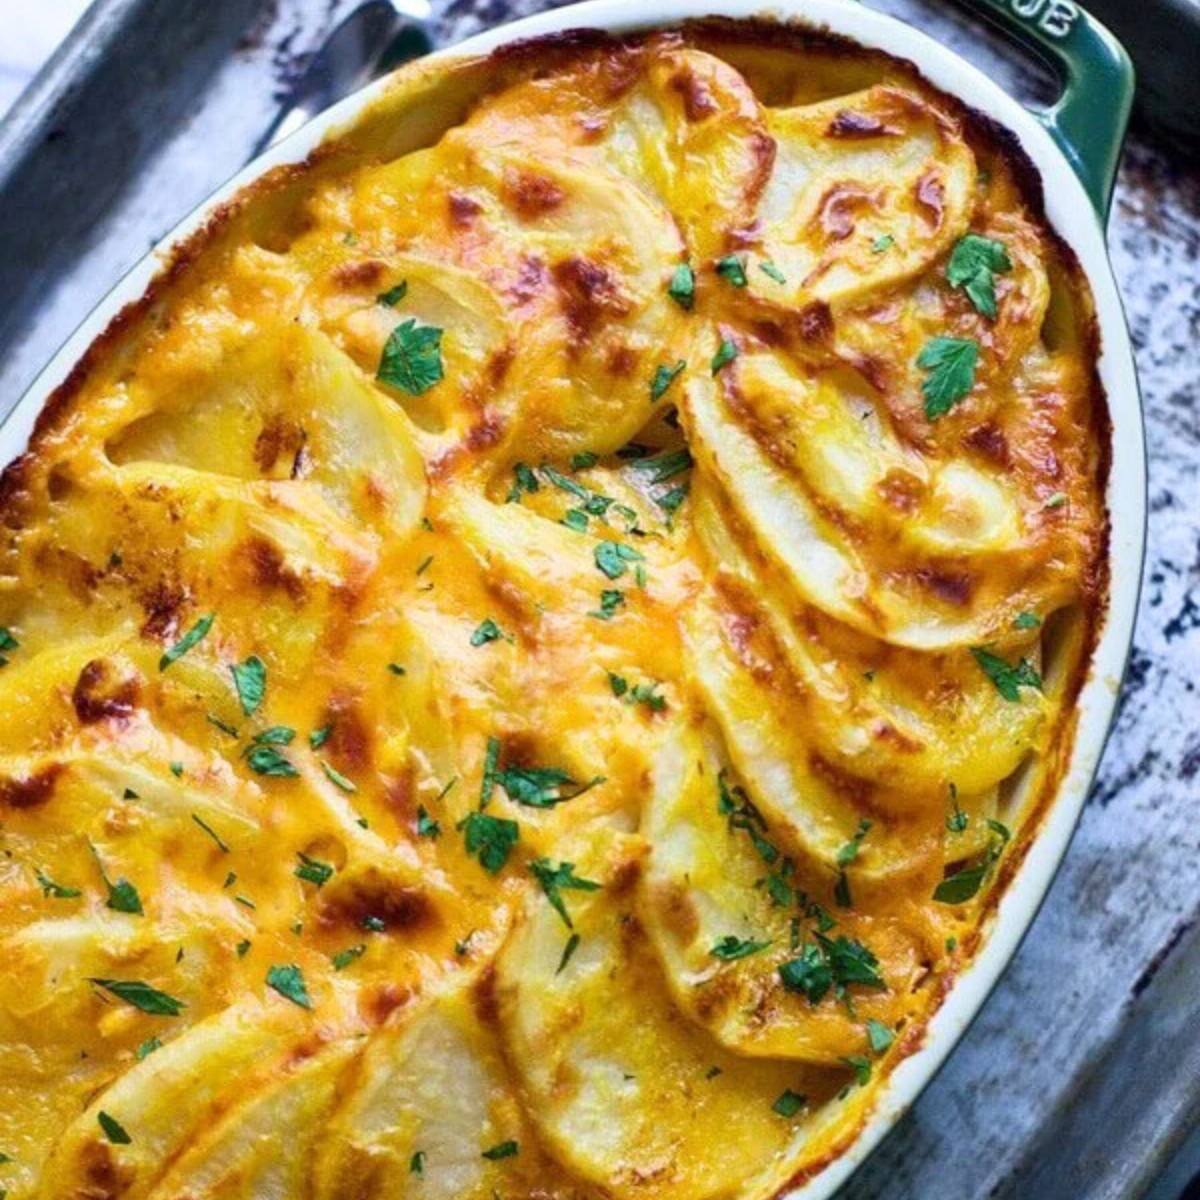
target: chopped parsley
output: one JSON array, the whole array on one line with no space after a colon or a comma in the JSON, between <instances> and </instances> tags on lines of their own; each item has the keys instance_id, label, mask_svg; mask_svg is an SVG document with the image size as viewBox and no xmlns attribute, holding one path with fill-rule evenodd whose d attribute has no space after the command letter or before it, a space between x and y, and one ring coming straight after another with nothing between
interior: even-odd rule
<instances>
[{"instance_id":1,"label":"chopped parsley","mask_svg":"<svg viewBox=\"0 0 1200 1200\"><path fill-rule=\"evenodd\" d=\"M656 401L664 395L674 381L686 367L686 360L680 359L671 366L661 365L657 367L650 385L650 396L652 401Z\"/></svg>"},{"instance_id":2,"label":"chopped parsley","mask_svg":"<svg viewBox=\"0 0 1200 1200\"><path fill-rule=\"evenodd\" d=\"M115 884L105 877L104 881L108 891L106 905L110 910L136 915L142 915L144 911L138 890L134 884L123 878L118 879Z\"/></svg>"},{"instance_id":3,"label":"chopped parsley","mask_svg":"<svg viewBox=\"0 0 1200 1200\"><path fill-rule=\"evenodd\" d=\"M632 464L632 468L640 473L645 472L647 476L647 482L651 485L664 483L687 470L694 464L688 448L684 447L677 450L639 459Z\"/></svg>"},{"instance_id":4,"label":"chopped parsley","mask_svg":"<svg viewBox=\"0 0 1200 1200\"><path fill-rule=\"evenodd\" d=\"M966 867L943 879L934 890L933 899L938 902L953 905L965 903L975 896L999 859L1011 838L1011 831L999 821L988 819L987 824L991 835L988 848L979 862L972 866Z\"/></svg>"},{"instance_id":5,"label":"chopped parsley","mask_svg":"<svg viewBox=\"0 0 1200 1200\"><path fill-rule=\"evenodd\" d=\"M596 777L580 787L566 771L556 767L541 767L511 766L494 772L494 780L504 789L510 800L528 807L545 809L575 798L603 781L603 777ZM564 794L563 788L576 788L569 794Z\"/></svg>"},{"instance_id":6,"label":"chopped parsley","mask_svg":"<svg viewBox=\"0 0 1200 1200\"><path fill-rule=\"evenodd\" d=\"M158 1037L152 1036L141 1043L135 1050L135 1059L140 1062L162 1047L162 1042Z\"/></svg>"},{"instance_id":7,"label":"chopped parsley","mask_svg":"<svg viewBox=\"0 0 1200 1200\"><path fill-rule=\"evenodd\" d=\"M506 503L519 502L522 493L532 494L540 490L540 485L532 469L525 462L518 462L513 466L514 482L506 497Z\"/></svg>"},{"instance_id":8,"label":"chopped parsley","mask_svg":"<svg viewBox=\"0 0 1200 1200\"><path fill-rule=\"evenodd\" d=\"M537 881L552 906L569 929L573 929L573 924L561 894L561 890L596 891L600 889L601 885L593 881L577 877L574 873L574 864L562 860L556 867L548 858L538 858L528 864L531 873Z\"/></svg>"},{"instance_id":9,"label":"chopped parsley","mask_svg":"<svg viewBox=\"0 0 1200 1200\"><path fill-rule=\"evenodd\" d=\"M809 943L803 947L799 956L779 964L778 971L780 979L786 989L805 995L811 1004L819 1003L833 984L833 972L825 956L817 945Z\"/></svg>"},{"instance_id":10,"label":"chopped parsley","mask_svg":"<svg viewBox=\"0 0 1200 1200\"><path fill-rule=\"evenodd\" d=\"M423 806L418 806L416 830L419 837L424 837L435 841L440 835L441 830L439 823L431 817Z\"/></svg>"},{"instance_id":11,"label":"chopped parsley","mask_svg":"<svg viewBox=\"0 0 1200 1200\"><path fill-rule=\"evenodd\" d=\"M483 765L480 799L480 809L485 808L490 801L496 782L496 777L502 745L499 739L493 736L488 738Z\"/></svg>"},{"instance_id":12,"label":"chopped parsley","mask_svg":"<svg viewBox=\"0 0 1200 1200\"><path fill-rule=\"evenodd\" d=\"M807 1102L807 1096L795 1092L787 1088L772 1104L772 1111L783 1118L791 1118L797 1115Z\"/></svg>"},{"instance_id":13,"label":"chopped parsley","mask_svg":"<svg viewBox=\"0 0 1200 1200\"><path fill-rule=\"evenodd\" d=\"M608 579L615 580L627 572L629 563L644 561L644 555L629 545L609 540L603 540L596 545L594 552L595 565Z\"/></svg>"},{"instance_id":14,"label":"chopped parsley","mask_svg":"<svg viewBox=\"0 0 1200 1200\"><path fill-rule=\"evenodd\" d=\"M572 958L580 943L580 934L573 932L566 943L555 974L561 974Z\"/></svg>"},{"instance_id":15,"label":"chopped parsley","mask_svg":"<svg viewBox=\"0 0 1200 1200\"><path fill-rule=\"evenodd\" d=\"M0 626L0 667L7 666L9 661L5 654L19 648L19 642L8 627Z\"/></svg>"},{"instance_id":16,"label":"chopped parsley","mask_svg":"<svg viewBox=\"0 0 1200 1200\"><path fill-rule=\"evenodd\" d=\"M413 395L422 395L443 379L443 367L440 344L443 330L427 325L418 325L415 318L408 318L393 329L384 346L376 376L379 381Z\"/></svg>"},{"instance_id":17,"label":"chopped parsley","mask_svg":"<svg viewBox=\"0 0 1200 1200\"><path fill-rule=\"evenodd\" d=\"M878 970L879 963L875 955L859 941L840 936L834 941L818 931L815 943L805 943L798 956L779 965L778 972L785 989L804 994L811 1004L817 1004L835 984L840 989L853 985L881 989L886 986Z\"/></svg>"},{"instance_id":18,"label":"chopped parsley","mask_svg":"<svg viewBox=\"0 0 1200 1200\"><path fill-rule=\"evenodd\" d=\"M311 1009L312 1005L301 969L296 965L274 965L269 968L266 977L266 985L286 999L304 1009Z\"/></svg>"},{"instance_id":19,"label":"chopped parsley","mask_svg":"<svg viewBox=\"0 0 1200 1200\"><path fill-rule=\"evenodd\" d=\"M503 638L503 632L496 622L490 618L485 618L476 628L470 637L470 646L478 647Z\"/></svg>"},{"instance_id":20,"label":"chopped parsley","mask_svg":"<svg viewBox=\"0 0 1200 1200\"><path fill-rule=\"evenodd\" d=\"M859 1086L865 1086L871 1079L871 1061L864 1056L860 1055L842 1056L841 1061L851 1068L855 1072L856 1081Z\"/></svg>"},{"instance_id":21,"label":"chopped parsley","mask_svg":"<svg viewBox=\"0 0 1200 1200\"><path fill-rule=\"evenodd\" d=\"M882 1054L892 1045L895 1039L895 1034L891 1029L875 1018L871 1018L866 1021L868 1041L871 1050L877 1054Z\"/></svg>"},{"instance_id":22,"label":"chopped parsley","mask_svg":"<svg viewBox=\"0 0 1200 1200\"><path fill-rule=\"evenodd\" d=\"M733 961L753 955L771 946L771 941L757 941L739 938L735 935L730 934L723 937L710 949L710 955L724 961Z\"/></svg>"},{"instance_id":23,"label":"chopped parsley","mask_svg":"<svg viewBox=\"0 0 1200 1200\"><path fill-rule=\"evenodd\" d=\"M711 374L715 376L720 370L731 362L737 357L738 349L735 343L730 338L723 338L711 361Z\"/></svg>"},{"instance_id":24,"label":"chopped parsley","mask_svg":"<svg viewBox=\"0 0 1200 1200\"><path fill-rule=\"evenodd\" d=\"M588 515L584 510L577 508L567 509L561 519L560 523L576 532L585 533L588 528Z\"/></svg>"},{"instance_id":25,"label":"chopped parsley","mask_svg":"<svg viewBox=\"0 0 1200 1200\"><path fill-rule=\"evenodd\" d=\"M625 602L625 594L618 589L606 589L601 592L599 609L589 611L587 615L600 620L611 620L618 610Z\"/></svg>"},{"instance_id":26,"label":"chopped parsley","mask_svg":"<svg viewBox=\"0 0 1200 1200\"><path fill-rule=\"evenodd\" d=\"M350 794L357 792L357 785L326 761L322 760L321 764L326 777L343 792Z\"/></svg>"},{"instance_id":27,"label":"chopped parsley","mask_svg":"<svg viewBox=\"0 0 1200 1200\"><path fill-rule=\"evenodd\" d=\"M291 743L295 736L295 730L287 726L272 726L254 735L252 741L256 744L286 745Z\"/></svg>"},{"instance_id":28,"label":"chopped parsley","mask_svg":"<svg viewBox=\"0 0 1200 1200\"><path fill-rule=\"evenodd\" d=\"M193 627L177 642L163 653L159 662L159 670L164 671L175 662L186 654L208 634L215 620L215 614L210 614L199 619Z\"/></svg>"},{"instance_id":29,"label":"chopped parsley","mask_svg":"<svg viewBox=\"0 0 1200 1200\"><path fill-rule=\"evenodd\" d=\"M426 1157L426 1152L418 1150L411 1155L409 1167L410 1173L419 1176L424 1176L424 1165Z\"/></svg>"},{"instance_id":30,"label":"chopped parsley","mask_svg":"<svg viewBox=\"0 0 1200 1200\"><path fill-rule=\"evenodd\" d=\"M191 815L194 822L199 827L209 836L223 853L230 853L230 848L211 826L206 823L201 817L194 813Z\"/></svg>"},{"instance_id":31,"label":"chopped parsley","mask_svg":"<svg viewBox=\"0 0 1200 1200\"><path fill-rule=\"evenodd\" d=\"M593 452L587 451L575 453L571 458L570 463L572 470L582 470L590 468L596 465L599 460L599 456Z\"/></svg>"},{"instance_id":32,"label":"chopped parsley","mask_svg":"<svg viewBox=\"0 0 1200 1200\"><path fill-rule=\"evenodd\" d=\"M895 245L895 238L890 234L883 234L878 237L872 242L871 249L874 254L882 254Z\"/></svg>"},{"instance_id":33,"label":"chopped parsley","mask_svg":"<svg viewBox=\"0 0 1200 1200\"><path fill-rule=\"evenodd\" d=\"M514 1140L507 1140L483 1151L481 1156L486 1159L494 1161L515 1156L519 1153L519 1143Z\"/></svg>"},{"instance_id":34,"label":"chopped parsley","mask_svg":"<svg viewBox=\"0 0 1200 1200\"><path fill-rule=\"evenodd\" d=\"M479 811L469 814L458 826L464 833L465 847L468 854L477 857L481 865L491 874L497 874L505 865L511 851L519 839L519 826L516 821L494 817Z\"/></svg>"},{"instance_id":35,"label":"chopped parsley","mask_svg":"<svg viewBox=\"0 0 1200 1200\"><path fill-rule=\"evenodd\" d=\"M243 713L247 716L252 716L261 705L265 694L266 680L266 666L259 657L251 655L242 664L233 664L230 669L233 676L236 690Z\"/></svg>"},{"instance_id":36,"label":"chopped parsley","mask_svg":"<svg viewBox=\"0 0 1200 1200\"><path fill-rule=\"evenodd\" d=\"M317 729L312 730L309 734L308 739L310 747L315 750L321 747L328 739L332 731L332 725L328 724Z\"/></svg>"},{"instance_id":37,"label":"chopped parsley","mask_svg":"<svg viewBox=\"0 0 1200 1200\"><path fill-rule=\"evenodd\" d=\"M785 285L787 281L781 270L771 260L764 260L759 263L760 270L774 281L781 285Z\"/></svg>"},{"instance_id":38,"label":"chopped parsley","mask_svg":"<svg viewBox=\"0 0 1200 1200\"><path fill-rule=\"evenodd\" d=\"M132 1143L132 1139L128 1133L118 1121L102 1109L97 1115L99 1124L109 1142L115 1145L128 1145Z\"/></svg>"},{"instance_id":39,"label":"chopped parsley","mask_svg":"<svg viewBox=\"0 0 1200 1200\"><path fill-rule=\"evenodd\" d=\"M686 483L673 487L661 495L654 497L655 503L670 517L677 511L689 494L689 487Z\"/></svg>"},{"instance_id":40,"label":"chopped parsley","mask_svg":"<svg viewBox=\"0 0 1200 1200\"><path fill-rule=\"evenodd\" d=\"M1025 611L1018 614L1014 619L1012 623L1013 627L1018 630L1028 630L1040 627L1041 623L1041 619L1036 613Z\"/></svg>"},{"instance_id":41,"label":"chopped parsley","mask_svg":"<svg viewBox=\"0 0 1200 1200\"><path fill-rule=\"evenodd\" d=\"M262 743L249 747L245 755L247 763L256 773L265 776L287 778L298 777L299 772L291 762L270 744Z\"/></svg>"},{"instance_id":42,"label":"chopped parsley","mask_svg":"<svg viewBox=\"0 0 1200 1200\"><path fill-rule=\"evenodd\" d=\"M331 958L331 962L335 971L341 971L364 954L366 950L366 944L359 944L337 952Z\"/></svg>"},{"instance_id":43,"label":"chopped parsley","mask_svg":"<svg viewBox=\"0 0 1200 1200\"><path fill-rule=\"evenodd\" d=\"M39 869L35 872L36 878L44 897L58 899L72 899L80 897L82 893L80 889L62 885L56 882Z\"/></svg>"},{"instance_id":44,"label":"chopped parsley","mask_svg":"<svg viewBox=\"0 0 1200 1200\"><path fill-rule=\"evenodd\" d=\"M974 385L980 345L973 339L939 336L929 340L918 355L917 366L926 371L927 376L922 385L925 413L928 420L932 421L946 414L965 397Z\"/></svg>"},{"instance_id":45,"label":"chopped parsley","mask_svg":"<svg viewBox=\"0 0 1200 1200\"><path fill-rule=\"evenodd\" d=\"M184 1002L141 981L128 981L90 977L89 982L147 1014L173 1017L178 1015L185 1006Z\"/></svg>"},{"instance_id":46,"label":"chopped parsley","mask_svg":"<svg viewBox=\"0 0 1200 1200\"><path fill-rule=\"evenodd\" d=\"M964 290L975 309L983 315L994 320L997 314L995 290L995 275L1012 271L1012 263L1002 242L971 233L961 238L955 246L946 267L946 277L952 287Z\"/></svg>"},{"instance_id":47,"label":"chopped parsley","mask_svg":"<svg viewBox=\"0 0 1200 1200\"><path fill-rule=\"evenodd\" d=\"M294 874L297 878L314 884L319 889L334 875L335 870L332 865L309 857L302 852L298 852L299 864L294 870Z\"/></svg>"},{"instance_id":48,"label":"chopped parsley","mask_svg":"<svg viewBox=\"0 0 1200 1200\"><path fill-rule=\"evenodd\" d=\"M401 281L390 289L377 295L377 302L387 307L394 307L407 295L407 281Z\"/></svg>"},{"instance_id":49,"label":"chopped parsley","mask_svg":"<svg viewBox=\"0 0 1200 1200\"><path fill-rule=\"evenodd\" d=\"M837 866L845 868L857 858L863 839L871 828L870 820L862 819L851 839L840 847L836 855Z\"/></svg>"},{"instance_id":50,"label":"chopped parsley","mask_svg":"<svg viewBox=\"0 0 1200 1200\"><path fill-rule=\"evenodd\" d=\"M1015 666L983 647L971 647L971 653L977 663L992 682L996 689L1005 700L1015 703L1020 701L1020 687L1030 687L1038 690L1042 690L1042 680L1032 664L1026 658L1021 658Z\"/></svg>"},{"instance_id":51,"label":"chopped parsley","mask_svg":"<svg viewBox=\"0 0 1200 1200\"><path fill-rule=\"evenodd\" d=\"M690 264L682 263L675 268L667 288L668 294L683 310L688 311L693 310L695 299L695 276Z\"/></svg>"},{"instance_id":52,"label":"chopped parsley","mask_svg":"<svg viewBox=\"0 0 1200 1200\"><path fill-rule=\"evenodd\" d=\"M715 266L716 273L737 289L747 287L747 279L743 257L731 253L717 260Z\"/></svg>"}]
</instances>

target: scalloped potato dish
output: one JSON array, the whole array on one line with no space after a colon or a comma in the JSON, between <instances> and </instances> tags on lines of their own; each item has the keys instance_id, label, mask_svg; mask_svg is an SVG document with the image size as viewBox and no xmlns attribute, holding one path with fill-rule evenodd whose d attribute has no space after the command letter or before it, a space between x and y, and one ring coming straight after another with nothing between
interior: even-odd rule
<instances>
[{"instance_id":1,"label":"scalloped potato dish","mask_svg":"<svg viewBox=\"0 0 1200 1200\"><path fill-rule=\"evenodd\" d=\"M305 163L272 169L177 249L144 298L123 311L50 400L0 493L0 1193L12 1200L766 1200L809 1180L845 1151L981 942L1059 784L1107 587L1107 424L1090 293L1073 257L1042 217L1038 180L1010 137L898 61L803 27L715 20L625 39L572 34L407 68Z\"/></svg>"}]
</instances>

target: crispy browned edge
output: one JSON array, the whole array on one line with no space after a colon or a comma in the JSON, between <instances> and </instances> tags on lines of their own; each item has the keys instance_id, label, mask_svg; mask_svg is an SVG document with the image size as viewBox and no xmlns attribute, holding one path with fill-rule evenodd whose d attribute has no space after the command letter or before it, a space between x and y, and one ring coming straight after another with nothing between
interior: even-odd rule
<instances>
[{"instance_id":1,"label":"crispy browned edge","mask_svg":"<svg viewBox=\"0 0 1200 1200\"><path fill-rule=\"evenodd\" d=\"M1054 245L1065 270L1081 285L1087 281L1075 253L1046 218L1041 175L1010 129L929 82L912 61L860 45L849 38L795 18L786 22L763 17L742 19L714 16L619 36L592 29L572 29L509 43L494 50L486 62L504 74L561 68L582 55L635 44L653 33L679 29L688 39L763 46L776 51L816 48L901 70L929 90L962 121L968 140L1000 155L1012 171L1024 201ZM218 206L203 225L169 250L169 258L140 297L122 307L48 398L38 416L27 449L0 473L0 523L10 529L20 529L20 510L29 471L43 442L70 412L91 372L180 280L213 242L252 201L298 180L337 153L338 140L318 146L303 162L274 168ZM963 954L972 959L983 941L983 931L1017 873L1057 794L1074 744L1078 719L1077 700L1090 668L1109 598L1111 518L1106 505L1097 558L1082 591L1086 626L1075 671L1065 687L1053 764L1046 773L1019 842L1008 852ZM1097 371L1101 336L1094 308L1089 304L1088 322L1092 407L1100 440L1097 482L1105 495L1111 467L1112 423L1106 396ZM774 1193L778 1198L818 1176L855 1144L872 1110L868 1107L828 1150L789 1177ZM938 994L920 1021L904 1032L899 1055L889 1068L923 1048L928 1023L952 989L957 975L950 971L939 980Z\"/></svg>"}]
</instances>

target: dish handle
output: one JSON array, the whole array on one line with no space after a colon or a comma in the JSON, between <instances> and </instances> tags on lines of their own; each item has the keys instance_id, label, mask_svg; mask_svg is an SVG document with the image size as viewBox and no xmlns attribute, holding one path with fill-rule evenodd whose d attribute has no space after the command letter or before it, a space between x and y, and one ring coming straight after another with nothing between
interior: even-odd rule
<instances>
[{"instance_id":1,"label":"dish handle","mask_svg":"<svg viewBox=\"0 0 1200 1200\"><path fill-rule=\"evenodd\" d=\"M1073 0L959 0L966 8L981 15L1047 62L1060 78L1063 88L1060 98L1051 107L1036 114L1076 171L1103 224L1107 221L1117 169L1133 100L1135 73L1131 59L1115 35Z\"/></svg>"}]
</instances>

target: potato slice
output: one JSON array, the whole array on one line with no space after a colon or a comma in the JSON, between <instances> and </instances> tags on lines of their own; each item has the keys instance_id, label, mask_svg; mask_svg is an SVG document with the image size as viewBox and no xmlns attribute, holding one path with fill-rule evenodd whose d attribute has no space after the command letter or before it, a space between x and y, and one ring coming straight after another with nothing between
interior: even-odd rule
<instances>
[{"instance_id":1,"label":"potato slice","mask_svg":"<svg viewBox=\"0 0 1200 1200\"><path fill-rule=\"evenodd\" d=\"M681 726L662 744L640 829L652 846L639 886L639 908L674 998L680 1008L730 1050L747 1055L793 1059L832 1066L867 1048L866 1020L878 1020L892 1030L921 1002L912 994L924 971L919 943L897 922L832 908L814 916L804 877L787 866L783 851L756 826L751 830L731 825L728 803L733 783L719 783L722 765L712 733ZM852 999L853 1009L842 1002L831 984L815 1002L783 987L778 967L806 951L820 955L819 933L831 943L842 937L867 950L875 961L872 970L884 986L847 985L844 994ZM763 849L774 849L773 862L764 863ZM824 895L828 886L822 878L817 895Z\"/></svg>"},{"instance_id":2,"label":"potato slice","mask_svg":"<svg viewBox=\"0 0 1200 1200\"><path fill-rule=\"evenodd\" d=\"M297 325L287 325L258 333L194 389L197 394L172 397L170 405L143 416L108 441L108 454L116 464L168 464L249 481L298 479L316 487L338 516L360 527L375 528L392 537L405 537L415 526L425 507L424 467L406 418L363 378L352 362L319 332Z\"/></svg>"},{"instance_id":3,"label":"potato slice","mask_svg":"<svg viewBox=\"0 0 1200 1200\"><path fill-rule=\"evenodd\" d=\"M626 881L637 869L640 842L616 837L581 860L580 874L604 884L600 891L570 893L570 911L579 946L563 965L566 931L559 916L540 894L530 896L525 914L497 962L497 993L507 1052L529 1102L530 1114L551 1153L573 1173L619 1197L697 1198L762 1195L768 1186L773 1162L793 1144L808 1117L807 1107L790 1119L773 1112L772 1105L787 1088L806 1094L815 1102L836 1088L839 1076L790 1063L749 1059L731 1054L679 1014L670 999L649 942L632 912Z\"/></svg>"}]
</instances>

